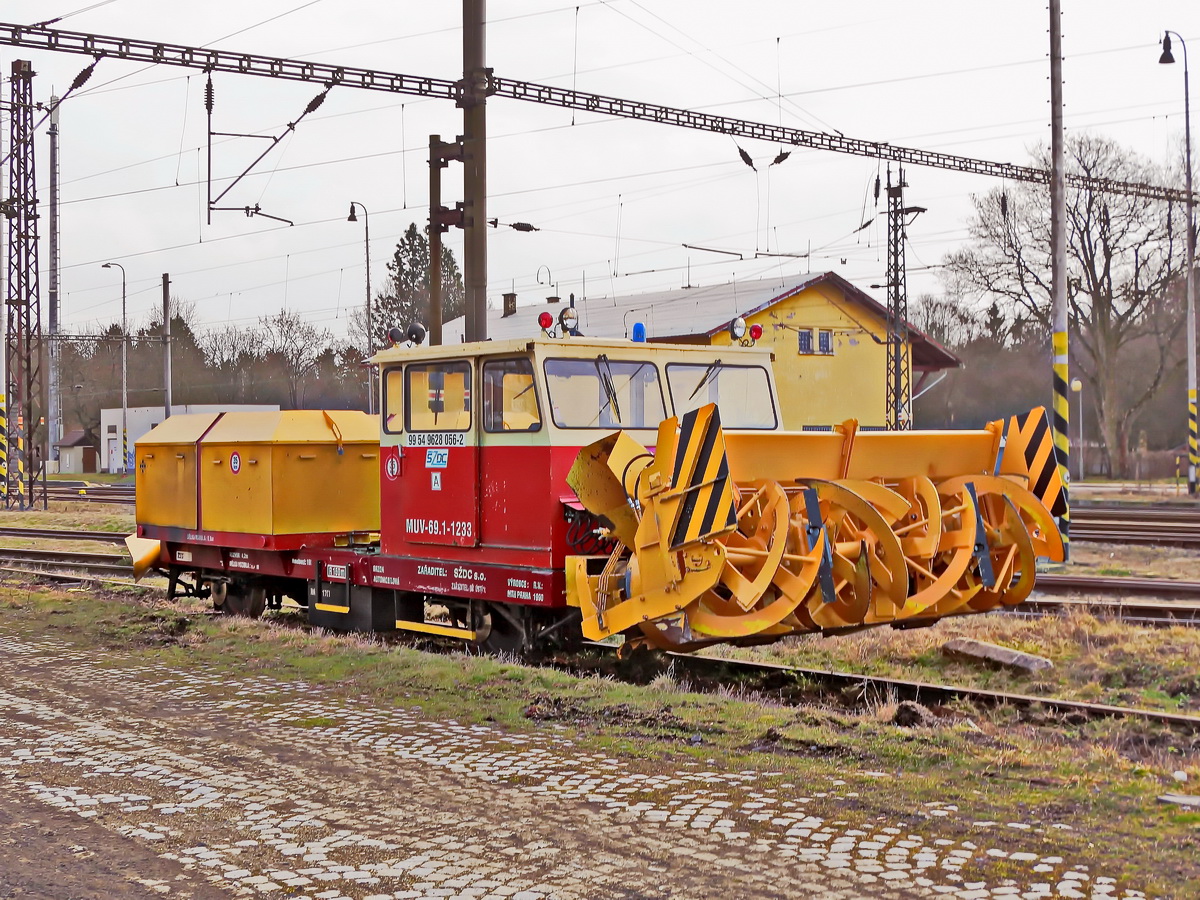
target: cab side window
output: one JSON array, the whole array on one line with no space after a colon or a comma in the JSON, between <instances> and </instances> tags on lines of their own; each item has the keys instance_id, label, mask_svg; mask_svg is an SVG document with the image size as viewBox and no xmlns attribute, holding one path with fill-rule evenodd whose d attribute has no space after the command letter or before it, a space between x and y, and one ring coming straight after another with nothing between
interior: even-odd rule
<instances>
[{"instance_id":1,"label":"cab side window","mask_svg":"<svg viewBox=\"0 0 1200 900\"><path fill-rule=\"evenodd\" d=\"M404 394L403 387L403 371L399 366L385 370L383 375L384 391L382 410L383 410L383 430L388 433L400 433L403 429Z\"/></svg>"},{"instance_id":2,"label":"cab side window","mask_svg":"<svg viewBox=\"0 0 1200 900\"><path fill-rule=\"evenodd\" d=\"M465 431L471 427L471 364L463 361L411 364L405 368L406 431Z\"/></svg>"},{"instance_id":3,"label":"cab side window","mask_svg":"<svg viewBox=\"0 0 1200 900\"><path fill-rule=\"evenodd\" d=\"M483 392L483 421L485 432L531 432L541 430L541 420L532 362L526 358L487 361L482 369Z\"/></svg>"}]
</instances>

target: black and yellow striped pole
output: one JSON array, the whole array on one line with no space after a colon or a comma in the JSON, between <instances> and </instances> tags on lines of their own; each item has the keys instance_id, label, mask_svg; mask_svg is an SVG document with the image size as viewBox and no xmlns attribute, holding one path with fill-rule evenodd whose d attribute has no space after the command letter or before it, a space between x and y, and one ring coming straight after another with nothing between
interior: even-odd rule
<instances>
[{"instance_id":1,"label":"black and yellow striped pole","mask_svg":"<svg viewBox=\"0 0 1200 900\"><path fill-rule=\"evenodd\" d=\"M1069 432L1069 379L1068 338L1065 327L1060 332L1057 327L1052 337L1053 357L1053 410L1051 416L1055 456L1063 486L1062 495L1063 511L1058 519L1064 547L1064 561L1069 561L1070 540L1069 535L1070 512L1069 503L1069 470L1070 448L1068 436Z\"/></svg>"},{"instance_id":2,"label":"black and yellow striped pole","mask_svg":"<svg viewBox=\"0 0 1200 900\"><path fill-rule=\"evenodd\" d=\"M1051 196L1051 235L1053 322L1052 336L1053 402L1051 421L1054 437L1055 453L1063 486L1061 515L1059 521L1064 550L1064 563L1070 559L1069 528L1069 499L1068 495L1070 446L1069 441L1069 380L1066 226L1065 167L1065 141L1063 121L1061 26L1061 0L1049 0L1050 28L1052 147L1050 190Z\"/></svg>"},{"instance_id":3,"label":"black and yellow striped pole","mask_svg":"<svg viewBox=\"0 0 1200 900\"><path fill-rule=\"evenodd\" d=\"M18 506L21 510L25 510L25 445L24 441L25 427L24 417L18 412L16 426L16 438L13 448L13 462L16 472L16 491L10 493L10 498L14 493Z\"/></svg>"},{"instance_id":4,"label":"black and yellow striped pole","mask_svg":"<svg viewBox=\"0 0 1200 900\"><path fill-rule=\"evenodd\" d=\"M0 349L0 484L4 492L6 505L8 492L8 434L7 411L7 389L4 385L7 379L4 367L4 352ZM0 348L7 342L0 339Z\"/></svg>"},{"instance_id":5,"label":"black and yellow striped pole","mask_svg":"<svg viewBox=\"0 0 1200 900\"><path fill-rule=\"evenodd\" d=\"M1194 380L1195 358L1195 346L1194 341L1189 349L1192 356L1192 364L1189 368L1191 373L1189 377L1188 398L1188 495L1196 495L1197 488L1198 445L1197 420L1197 393ZM1191 317L1193 324L1188 333L1194 332L1194 312Z\"/></svg>"}]
</instances>

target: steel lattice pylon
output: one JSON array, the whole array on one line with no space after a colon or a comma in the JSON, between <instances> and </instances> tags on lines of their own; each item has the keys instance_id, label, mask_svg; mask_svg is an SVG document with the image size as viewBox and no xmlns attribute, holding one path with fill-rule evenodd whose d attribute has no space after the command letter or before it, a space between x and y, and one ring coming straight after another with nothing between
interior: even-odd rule
<instances>
[{"instance_id":1,"label":"steel lattice pylon","mask_svg":"<svg viewBox=\"0 0 1200 900\"><path fill-rule=\"evenodd\" d=\"M903 202L904 174L900 169L897 183L893 186L889 170L887 190L888 208L888 270L887 274L888 310L887 373L886 383L887 425L889 429L902 430L912 429L910 351L905 259L906 211Z\"/></svg>"},{"instance_id":2,"label":"steel lattice pylon","mask_svg":"<svg viewBox=\"0 0 1200 900\"><path fill-rule=\"evenodd\" d=\"M46 505L45 465L39 423L42 412L41 357L43 341L41 335L36 184L34 161L34 105L32 97L33 70L30 61L17 60L12 63L10 118L10 149L9 192L4 205L8 223L6 383L9 396L7 442L6 506L26 508L37 502Z\"/></svg>"}]
</instances>

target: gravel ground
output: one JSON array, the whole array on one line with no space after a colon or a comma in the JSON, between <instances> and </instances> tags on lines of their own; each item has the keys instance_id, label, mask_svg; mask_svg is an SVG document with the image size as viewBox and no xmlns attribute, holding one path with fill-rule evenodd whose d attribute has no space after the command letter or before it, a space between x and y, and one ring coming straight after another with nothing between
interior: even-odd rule
<instances>
[{"instance_id":1,"label":"gravel ground","mask_svg":"<svg viewBox=\"0 0 1200 900\"><path fill-rule=\"evenodd\" d=\"M960 814L956 807L931 804L904 821L854 827L807 813L812 798L855 798L840 781L800 785L780 783L777 772L723 772L713 760L665 773L578 748L552 728L529 735L422 718L418 708L377 708L336 697L320 687L255 675L232 679L154 665L116 651L99 658L59 642L0 638L0 897L247 896L333 898L630 898L957 897L1138 897L1136 892L1118 893L1112 878L1037 852L1047 835L1024 823L975 822L978 844L937 838L937 821ZM1005 878L967 884L958 872L968 860L1003 861ZM1031 852L1010 851L1026 838Z\"/></svg>"}]
</instances>

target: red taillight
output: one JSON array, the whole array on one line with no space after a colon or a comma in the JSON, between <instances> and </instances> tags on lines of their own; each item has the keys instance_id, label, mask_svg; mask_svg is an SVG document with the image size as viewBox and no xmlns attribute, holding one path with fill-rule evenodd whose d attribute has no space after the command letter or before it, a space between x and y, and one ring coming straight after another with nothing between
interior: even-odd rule
<instances>
[{"instance_id":1,"label":"red taillight","mask_svg":"<svg viewBox=\"0 0 1200 900\"><path fill-rule=\"evenodd\" d=\"M757 341L762 337L763 329L761 325L756 323L751 325L749 329L749 335L752 340Z\"/></svg>"},{"instance_id":2,"label":"red taillight","mask_svg":"<svg viewBox=\"0 0 1200 900\"><path fill-rule=\"evenodd\" d=\"M551 313L545 311L538 315L538 325L544 330L549 330L554 323L554 319Z\"/></svg>"}]
</instances>

